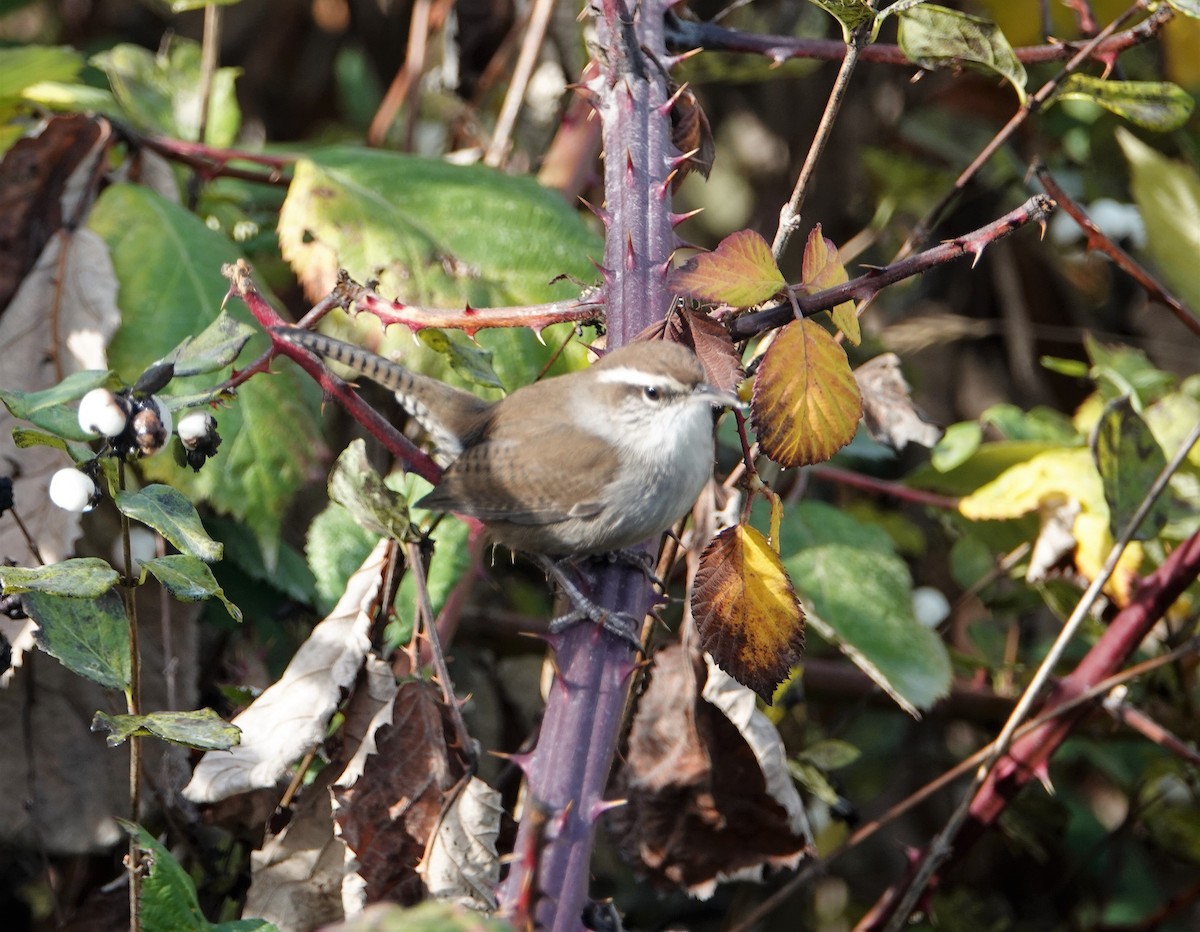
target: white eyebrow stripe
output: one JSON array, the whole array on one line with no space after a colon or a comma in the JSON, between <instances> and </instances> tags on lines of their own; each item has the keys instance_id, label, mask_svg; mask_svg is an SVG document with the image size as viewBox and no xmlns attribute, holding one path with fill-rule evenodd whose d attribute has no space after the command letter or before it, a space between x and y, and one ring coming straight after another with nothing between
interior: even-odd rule
<instances>
[{"instance_id":1,"label":"white eyebrow stripe","mask_svg":"<svg viewBox=\"0 0 1200 932\"><path fill-rule=\"evenodd\" d=\"M599 382L641 385L673 386L678 387L679 383L677 379L669 375L652 373L639 369L624 366L600 370L597 374Z\"/></svg>"}]
</instances>

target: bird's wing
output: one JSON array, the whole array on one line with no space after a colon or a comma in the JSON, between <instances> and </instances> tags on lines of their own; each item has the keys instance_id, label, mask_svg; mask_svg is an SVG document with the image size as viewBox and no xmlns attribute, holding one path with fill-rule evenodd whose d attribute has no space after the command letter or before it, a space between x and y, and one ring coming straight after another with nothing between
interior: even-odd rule
<instances>
[{"instance_id":1,"label":"bird's wing","mask_svg":"<svg viewBox=\"0 0 1200 932\"><path fill-rule=\"evenodd\" d=\"M594 515L602 509L600 494L615 472L619 461L611 443L586 430L563 426L562 421L546 421L544 433L534 430L523 435L536 437L536 445L545 449L545 456L531 456L527 440L523 443L500 436L489 437L469 447L448 467L437 487L417 504L421 507L472 516L484 521L506 521L514 524L543 525ZM604 477L598 485L595 477Z\"/></svg>"}]
</instances>

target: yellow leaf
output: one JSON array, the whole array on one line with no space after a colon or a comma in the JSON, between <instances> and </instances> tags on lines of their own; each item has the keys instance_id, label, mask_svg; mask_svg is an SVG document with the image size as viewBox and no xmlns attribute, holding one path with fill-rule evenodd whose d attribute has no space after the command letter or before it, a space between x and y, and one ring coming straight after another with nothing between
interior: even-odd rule
<instances>
[{"instance_id":1,"label":"yellow leaf","mask_svg":"<svg viewBox=\"0 0 1200 932\"><path fill-rule=\"evenodd\" d=\"M804 643L804 614L778 555L759 531L740 524L722 531L707 547L701 557L690 603L703 650L709 651L717 665L769 703L778 684L784 680L802 656Z\"/></svg>"},{"instance_id":2,"label":"yellow leaf","mask_svg":"<svg viewBox=\"0 0 1200 932\"><path fill-rule=\"evenodd\" d=\"M777 463L789 467L825 461L852 439L862 414L862 399L844 350L827 330L812 320L797 320L780 330L764 357L755 381L752 403L752 414L764 452Z\"/></svg>"},{"instance_id":3,"label":"yellow leaf","mask_svg":"<svg viewBox=\"0 0 1200 932\"><path fill-rule=\"evenodd\" d=\"M1108 557L1114 543L1109 524L1107 513L1092 513L1085 511L1077 516L1074 525L1074 535L1076 540L1075 563L1077 570L1088 580L1095 579ZM1119 607L1125 607L1130 601L1144 556L1143 545L1132 541L1124 551L1110 579L1104 588L1105 594Z\"/></svg>"},{"instance_id":4,"label":"yellow leaf","mask_svg":"<svg viewBox=\"0 0 1200 932\"><path fill-rule=\"evenodd\" d=\"M1062 495L1080 502L1085 511L1103 513L1107 521L1107 512L1102 485L1090 452L1085 448L1071 448L1047 451L1006 470L995 479L960 500L959 511L970 520L1002 520L1014 518L1037 510L1042 500L1052 495Z\"/></svg>"},{"instance_id":5,"label":"yellow leaf","mask_svg":"<svg viewBox=\"0 0 1200 932\"><path fill-rule=\"evenodd\" d=\"M849 278L836 247L832 242L822 236L820 223L810 232L805 248L802 267L803 287L806 294L813 294L846 282ZM854 301L846 301L833 308L830 312L833 322L853 345L858 346L861 341L861 333Z\"/></svg>"}]
</instances>

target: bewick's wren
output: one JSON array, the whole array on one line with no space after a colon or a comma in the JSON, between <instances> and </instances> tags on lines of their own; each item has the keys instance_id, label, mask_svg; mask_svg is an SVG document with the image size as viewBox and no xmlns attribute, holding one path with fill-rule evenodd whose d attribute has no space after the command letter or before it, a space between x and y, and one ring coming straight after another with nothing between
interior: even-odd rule
<instances>
[{"instance_id":1,"label":"bewick's wren","mask_svg":"<svg viewBox=\"0 0 1200 932\"><path fill-rule=\"evenodd\" d=\"M344 365L395 391L399 401L431 436L447 467L439 485L417 504L430 510L470 515L482 521L496 539L513 550L554 556L587 555L625 549L664 532L689 511L711 474L713 458L713 406L738 405L736 395L707 384L699 360L689 348L660 340L632 343L610 352L590 368L526 385L494 403L402 367L363 349L305 329L277 328L278 336Z\"/></svg>"},{"instance_id":2,"label":"bewick's wren","mask_svg":"<svg viewBox=\"0 0 1200 932\"><path fill-rule=\"evenodd\" d=\"M712 406L738 405L737 397L705 383L701 364L690 349L662 340L633 343L612 351L590 368L530 384L493 403L384 359L364 349L308 330L281 328L276 332L287 340L340 363L395 391L400 404L429 432L448 467L439 485L419 503L423 508L478 517L501 543L515 550L561 556L593 554L630 547L668 529L690 509L712 472Z\"/></svg>"}]
</instances>

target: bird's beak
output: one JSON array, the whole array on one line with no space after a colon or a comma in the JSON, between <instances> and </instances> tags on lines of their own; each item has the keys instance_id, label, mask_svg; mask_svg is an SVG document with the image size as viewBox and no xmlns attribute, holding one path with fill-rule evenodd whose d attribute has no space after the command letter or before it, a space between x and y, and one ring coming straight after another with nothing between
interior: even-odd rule
<instances>
[{"instance_id":1,"label":"bird's beak","mask_svg":"<svg viewBox=\"0 0 1200 932\"><path fill-rule=\"evenodd\" d=\"M705 400L717 407L727 407L739 409L744 409L745 405L734 392L719 388L708 383L699 383L693 391L693 397Z\"/></svg>"}]
</instances>

